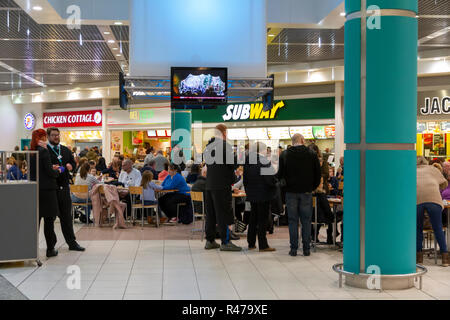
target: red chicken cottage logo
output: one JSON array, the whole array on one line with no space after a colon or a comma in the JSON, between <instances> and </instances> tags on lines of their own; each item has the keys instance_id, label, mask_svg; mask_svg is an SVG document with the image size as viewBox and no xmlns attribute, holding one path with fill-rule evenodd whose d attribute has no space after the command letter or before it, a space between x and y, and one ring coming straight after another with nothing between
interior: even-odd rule
<instances>
[{"instance_id":1,"label":"red chicken cottage logo","mask_svg":"<svg viewBox=\"0 0 450 320\"><path fill-rule=\"evenodd\" d=\"M93 110L91 111L65 112L49 113L44 113L44 128L53 127L96 127L102 125L102 110Z\"/></svg>"}]
</instances>

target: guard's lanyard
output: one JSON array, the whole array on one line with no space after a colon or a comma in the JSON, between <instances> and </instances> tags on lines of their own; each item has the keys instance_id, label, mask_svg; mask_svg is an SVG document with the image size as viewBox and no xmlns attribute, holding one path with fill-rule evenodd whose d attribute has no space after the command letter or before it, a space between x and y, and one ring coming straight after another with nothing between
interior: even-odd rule
<instances>
[{"instance_id":1,"label":"guard's lanyard","mask_svg":"<svg viewBox=\"0 0 450 320\"><path fill-rule=\"evenodd\" d=\"M51 149L57 156L57 158L60 164L62 165L62 161L61 150L60 146L58 145L54 147L52 146L54 145L49 144L49 145ZM55 151L55 148L57 148L58 152Z\"/></svg>"}]
</instances>

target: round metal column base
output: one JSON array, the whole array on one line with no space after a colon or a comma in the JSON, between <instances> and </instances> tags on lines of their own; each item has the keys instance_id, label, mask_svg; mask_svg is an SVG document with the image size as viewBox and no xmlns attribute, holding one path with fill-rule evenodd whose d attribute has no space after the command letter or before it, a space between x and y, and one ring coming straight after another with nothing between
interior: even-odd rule
<instances>
[{"instance_id":1,"label":"round metal column base","mask_svg":"<svg viewBox=\"0 0 450 320\"><path fill-rule=\"evenodd\" d=\"M383 278L382 275L380 279L381 283L380 290L400 290L407 289L415 287L415 278ZM370 289L368 286L368 281L369 277L374 275L363 274L359 275L345 275L345 284L349 286L359 288L366 289Z\"/></svg>"},{"instance_id":2,"label":"round metal column base","mask_svg":"<svg viewBox=\"0 0 450 320\"><path fill-rule=\"evenodd\" d=\"M343 280L343 276L345 276L345 284L352 287L367 289L388 290L402 290L415 287L416 280L418 282L418 288L422 290L422 277L428 270L422 265L416 265L417 272L416 273L401 275L387 275L363 274L365 273L356 274L343 270L343 264L337 264L333 266L333 270L339 274L339 287L342 287ZM377 286L376 281L379 281L379 288L372 288Z\"/></svg>"}]
</instances>

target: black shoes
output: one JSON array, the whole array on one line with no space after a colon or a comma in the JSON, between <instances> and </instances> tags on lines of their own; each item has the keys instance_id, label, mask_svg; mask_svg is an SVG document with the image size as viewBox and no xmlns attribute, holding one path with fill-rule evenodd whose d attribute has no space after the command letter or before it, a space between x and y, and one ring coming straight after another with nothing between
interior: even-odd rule
<instances>
[{"instance_id":1,"label":"black shoes","mask_svg":"<svg viewBox=\"0 0 450 320\"><path fill-rule=\"evenodd\" d=\"M74 244L70 245L69 246L69 251L78 251L82 252L85 251L85 248L81 247L78 243L75 242Z\"/></svg>"},{"instance_id":2,"label":"black shoes","mask_svg":"<svg viewBox=\"0 0 450 320\"><path fill-rule=\"evenodd\" d=\"M306 256L310 256L310 249L305 249L304 247L303 251L303 255Z\"/></svg>"},{"instance_id":3,"label":"black shoes","mask_svg":"<svg viewBox=\"0 0 450 320\"><path fill-rule=\"evenodd\" d=\"M295 250L291 249L289 253L289 255L293 257L297 256L297 250Z\"/></svg>"},{"instance_id":4,"label":"black shoes","mask_svg":"<svg viewBox=\"0 0 450 320\"><path fill-rule=\"evenodd\" d=\"M48 258L55 257L58 255L58 251L55 249L47 249L46 255Z\"/></svg>"}]
</instances>

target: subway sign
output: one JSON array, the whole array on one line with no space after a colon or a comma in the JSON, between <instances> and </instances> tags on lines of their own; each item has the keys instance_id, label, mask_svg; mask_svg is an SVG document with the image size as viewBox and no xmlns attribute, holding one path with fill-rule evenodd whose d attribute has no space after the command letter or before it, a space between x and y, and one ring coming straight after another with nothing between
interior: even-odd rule
<instances>
[{"instance_id":1,"label":"subway sign","mask_svg":"<svg viewBox=\"0 0 450 320\"><path fill-rule=\"evenodd\" d=\"M276 103L271 110L266 111L262 110L264 105L261 103L245 104L236 104L227 106L226 112L222 117L223 121L251 120L255 120L276 119L279 110L285 107L284 101L279 101L281 102Z\"/></svg>"}]
</instances>

